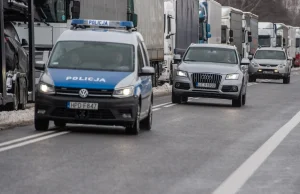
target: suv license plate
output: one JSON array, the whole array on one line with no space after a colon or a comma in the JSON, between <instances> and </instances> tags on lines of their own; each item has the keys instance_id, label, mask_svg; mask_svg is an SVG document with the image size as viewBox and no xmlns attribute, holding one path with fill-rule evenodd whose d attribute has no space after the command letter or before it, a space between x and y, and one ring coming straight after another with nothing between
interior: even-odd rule
<instances>
[{"instance_id":1,"label":"suv license plate","mask_svg":"<svg viewBox=\"0 0 300 194\"><path fill-rule=\"evenodd\" d=\"M271 71L265 71L262 73L267 74L273 74L275 72Z\"/></svg>"},{"instance_id":2,"label":"suv license plate","mask_svg":"<svg viewBox=\"0 0 300 194\"><path fill-rule=\"evenodd\" d=\"M197 87L210 88L216 88L216 83L197 83Z\"/></svg>"},{"instance_id":3,"label":"suv license plate","mask_svg":"<svg viewBox=\"0 0 300 194\"><path fill-rule=\"evenodd\" d=\"M98 103L94 103L82 102L69 102L68 101L67 106L70 109L74 109L89 110L98 110Z\"/></svg>"}]
</instances>

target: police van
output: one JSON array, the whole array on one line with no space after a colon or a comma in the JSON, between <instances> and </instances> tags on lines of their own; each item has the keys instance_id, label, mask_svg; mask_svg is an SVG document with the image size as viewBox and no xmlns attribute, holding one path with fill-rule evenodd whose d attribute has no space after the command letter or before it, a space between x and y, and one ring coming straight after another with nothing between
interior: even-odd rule
<instances>
[{"instance_id":1,"label":"police van","mask_svg":"<svg viewBox=\"0 0 300 194\"><path fill-rule=\"evenodd\" d=\"M62 33L52 51L47 63L40 61L36 63L36 69L43 71L39 81L38 88L36 92L35 115L34 122L36 130L41 131L48 130L49 126L49 121L54 121L55 126L60 127L65 127L67 123L84 124L107 125L124 126L128 134L138 134L140 129L150 130L152 123L152 109L153 99L152 80L155 70L150 65L149 57L147 51L142 35L134 29L132 21L110 21L96 20L74 19L71 24L71 29Z\"/></svg>"}]
</instances>

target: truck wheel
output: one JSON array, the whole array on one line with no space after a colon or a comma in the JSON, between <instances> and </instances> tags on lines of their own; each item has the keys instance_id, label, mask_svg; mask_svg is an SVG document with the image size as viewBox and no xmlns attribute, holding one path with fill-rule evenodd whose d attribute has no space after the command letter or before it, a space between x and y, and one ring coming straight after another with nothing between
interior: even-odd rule
<instances>
[{"instance_id":1,"label":"truck wheel","mask_svg":"<svg viewBox=\"0 0 300 194\"><path fill-rule=\"evenodd\" d=\"M13 92L14 90L13 102L9 103L8 105L8 109L10 110L17 111L19 107L19 89L17 81L14 85L14 87Z\"/></svg>"},{"instance_id":2,"label":"truck wheel","mask_svg":"<svg viewBox=\"0 0 300 194\"><path fill-rule=\"evenodd\" d=\"M126 127L126 129L125 130L127 134L132 135L138 135L138 134L140 130L140 110L141 112L140 107L141 109L140 105L140 103L137 108L137 112L136 116L135 121L132 126Z\"/></svg>"},{"instance_id":3,"label":"truck wheel","mask_svg":"<svg viewBox=\"0 0 300 194\"><path fill-rule=\"evenodd\" d=\"M62 121L54 121L54 124L56 127L63 128L66 126L66 123Z\"/></svg>"},{"instance_id":4,"label":"truck wheel","mask_svg":"<svg viewBox=\"0 0 300 194\"><path fill-rule=\"evenodd\" d=\"M27 109L26 108L27 103L28 99L28 96L27 89L24 88L23 93L23 99L24 97L23 102L22 104L19 104L19 108L23 110Z\"/></svg>"},{"instance_id":5,"label":"truck wheel","mask_svg":"<svg viewBox=\"0 0 300 194\"><path fill-rule=\"evenodd\" d=\"M151 130L152 126L152 118L153 114L152 109L153 103L151 102L149 109L148 115L141 123L141 128L148 131Z\"/></svg>"},{"instance_id":6,"label":"truck wheel","mask_svg":"<svg viewBox=\"0 0 300 194\"><path fill-rule=\"evenodd\" d=\"M38 131L44 131L48 130L49 126L49 120L41 119L39 119L35 118L34 121L35 130Z\"/></svg>"}]
</instances>

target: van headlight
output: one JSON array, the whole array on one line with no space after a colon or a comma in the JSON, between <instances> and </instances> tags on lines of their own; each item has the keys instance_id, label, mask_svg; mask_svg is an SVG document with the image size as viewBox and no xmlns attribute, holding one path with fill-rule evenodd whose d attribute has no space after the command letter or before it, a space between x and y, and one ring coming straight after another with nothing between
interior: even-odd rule
<instances>
[{"instance_id":1,"label":"van headlight","mask_svg":"<svg viewBox=\"0 0 300 194\"><path fill-rule=\"evenodd\" d=\"M52 87L52 85L41 82L40 81L39 87L39 91L42 93L49 94L53 94L55 93L55 89L53 85Z\"/></svg>"},{"instance_id":2,"label":"van headlight","mask_svg":"<svg viewBox=\"0 0 300 194\"><path fill-rule=\"evenodd\" d=\"M239 74L227 74L226 76L226 80L238 80L239 76Z\"/></svg>"},{"instance_id":3,"label":"van headlight","mask_svg":"<svg viewBox=\"0 0 300 194\"><path fill-rule=\"evenodd\" d=\"M134 92L134 87L132 86L128 86L130 87L119 88L114 90L113 95L115 97L122 98L129 97L133 96Z\"/></svg>"}]
</instances>

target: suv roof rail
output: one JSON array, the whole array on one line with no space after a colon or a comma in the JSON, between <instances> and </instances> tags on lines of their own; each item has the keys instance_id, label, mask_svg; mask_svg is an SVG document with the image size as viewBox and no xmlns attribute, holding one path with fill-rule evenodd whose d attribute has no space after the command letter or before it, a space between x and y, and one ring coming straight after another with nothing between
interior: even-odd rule
<instances>
[{"instance_id":1,"label":"suv roof rail","mask_svg":"<svg viewBox=\"0 0 300 194\"><path fill-rule=\"evenodd\" d=\"M124 29L128 31L133 31L137 30L134 27L133 22L129 21L119 21L103 20L85 19L73 19L71 23L71 30L75 30L79 28L82 29L87 29L91 28L95 29L95 28L114 29Z\"/></svg>"}]
</instances>

